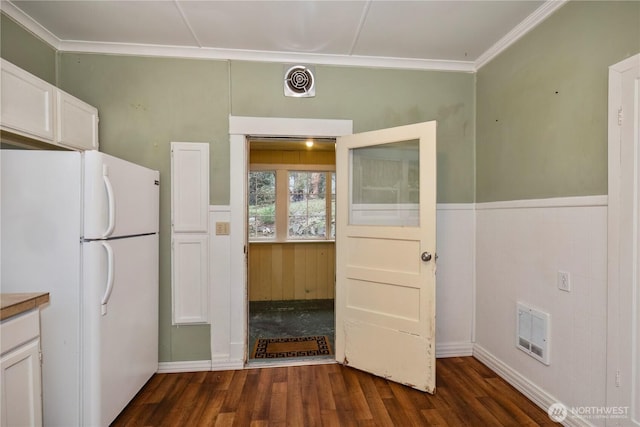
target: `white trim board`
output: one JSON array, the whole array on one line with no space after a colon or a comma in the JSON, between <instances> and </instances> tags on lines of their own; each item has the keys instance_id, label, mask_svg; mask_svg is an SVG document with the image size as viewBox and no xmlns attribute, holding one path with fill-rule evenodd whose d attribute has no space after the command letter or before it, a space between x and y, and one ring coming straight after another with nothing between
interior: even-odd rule
<instances>
[{"instance_id":1,"label":"white trim board","mask_svg":"<svg viewBox=\"0 0 640 427\"><path fill-rule=\"evenodd\" d=\"M477 58L474 64L475 71L477 71L533 29L568 2L568 0L556 0L552 1L547 1L497 42Z\"/></svg>"},{"instance_id":2,"label":"white trim board","mask_svg":"<svg viewBox=\"0 0 640 427\"><path fill-rule=\"evenodd\" d=\"M159 362L158 369L157 373L170 373L189 372L193 372L208 371L212 370L212 364L210 360L202 360L198 361L188 361L166 362Z\"/></svg>"}]
</instances>

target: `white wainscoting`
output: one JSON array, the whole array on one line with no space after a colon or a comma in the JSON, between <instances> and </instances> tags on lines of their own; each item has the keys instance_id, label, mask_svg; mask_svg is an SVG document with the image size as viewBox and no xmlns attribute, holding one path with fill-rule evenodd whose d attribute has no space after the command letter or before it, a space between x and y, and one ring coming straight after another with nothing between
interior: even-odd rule
<instances>
[{"instance_id":1,"label":"white wainscoting","mask_svg":"<svg viewBox=\"0 0 640 427\"><path fill-rule=\"evenodd\" d=\"M605 407L607 316L607 196L595 196L476 204L476 314L474 355L484 362L545 409L555 399L569 407L590 406ZM546 366L516 348L516 302L523 302L551 314L550 365ZM557 286L557 271L570 272L571 293L560 291ZM589 425L585 420L567 419L567 425ZM604 425L604 420L589 420L594 425Z\"/></svg>"},{"instance_id":2,"label":"white wainscoting","mask_svg":"<svg viewBox=\"0 0 640 427\"><path fill-rule=\"evenodd\" d=\"M436 357L468 356L472 354L473 340L474 304L474 270L475 260L474 237L475 233L474 228L475 215L474 204L437 204L437 236L436 307Z\"/></svg>"}]
</instances>

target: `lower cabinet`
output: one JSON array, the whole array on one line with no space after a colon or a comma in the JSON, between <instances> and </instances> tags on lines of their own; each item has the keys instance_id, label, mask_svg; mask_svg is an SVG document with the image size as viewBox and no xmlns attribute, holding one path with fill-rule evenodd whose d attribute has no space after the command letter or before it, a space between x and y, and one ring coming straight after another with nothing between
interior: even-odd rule
<instances>
[{"instance_id":1,"label":"lower cabinet","mask_svg":"<svg viewBox=\"0 0 640 427\"><path fill-rule=\"evenodd\" d=\"M2 338L2 353L0 357L0 378L2 394L0 413L0 423L1 427L26 426L42 426L42 397L39 326L39 310L33 310L29 312L4 321L0 325L0 334Z\"/></svg>"}]
</instances>

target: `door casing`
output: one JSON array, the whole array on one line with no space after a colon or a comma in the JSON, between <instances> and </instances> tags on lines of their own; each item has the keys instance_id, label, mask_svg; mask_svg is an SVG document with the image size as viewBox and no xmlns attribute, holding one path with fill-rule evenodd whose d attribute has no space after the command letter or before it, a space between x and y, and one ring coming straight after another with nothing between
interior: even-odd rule
<instances>
[{"instance_id":1,"label":"door casing","mask_svg":"<svg viewBox=\"0 0 640 427\"><path fill-rule=\"evenodd\" d=\"M216 328L211 328L212 355L221 351L213 348L215 340L213 335L218 328L228 328L230 339L228 360L240 360L244 361L247 353L246 342L248 319L248 293L246 251L248 246L247 229L247 214L246 210L247 196L246 179L248 171L247 160L248 156L247 137L253 135L276 137L307 137L311 135L317 137L336 137L353 134L353 121L347 120L252 117L242 116L229 116L230 147L230 216L232 220L230 226L230 251L229 310L225 313L220 313Z\"/></svg>"}]
</instances>

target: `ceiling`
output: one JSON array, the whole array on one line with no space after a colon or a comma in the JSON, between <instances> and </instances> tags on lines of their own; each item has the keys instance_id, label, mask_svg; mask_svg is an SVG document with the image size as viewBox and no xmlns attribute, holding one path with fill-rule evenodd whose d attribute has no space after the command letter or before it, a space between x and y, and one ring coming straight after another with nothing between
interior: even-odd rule
<instances>
[{"instance_id":1,"label":"ceiling","mask_svg":"<svg viewBox=\"0 0 640 427\"><path fill-rule=\"evenodd\" d=\"M267 1L145 0L141 1L109 0L62 1L2 0L1 7L5 13L59 50L66 51L237 59L324 64L377 66L396 68L437 69L473 72L564 4L565 0L471 1L450 0L446 1L357 0L353 1Z\"/></svg>"}]
</instances>

